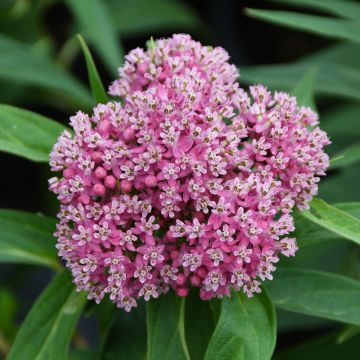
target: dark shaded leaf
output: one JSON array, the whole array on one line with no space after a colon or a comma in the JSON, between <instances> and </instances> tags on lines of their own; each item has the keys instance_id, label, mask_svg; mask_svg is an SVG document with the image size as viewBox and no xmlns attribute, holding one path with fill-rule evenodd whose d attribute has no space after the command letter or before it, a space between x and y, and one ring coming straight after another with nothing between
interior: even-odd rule
<instances>
[{"instance_id":1,"label":"dark shaded leaf","mask_svg":"<svg viewBox=\"0 0 360 360\"><path fill-rule=\"evenodd\" d=\"M360 333L360 326L351 325L347 325L338 335L336 341L339 344L341 344L356 336Z\"/></svg>"},{"instance_id":2,"label":"dark shaded leaf","mask_svg":"<svg viewBox=\"0 0 360 360\"><path fill-rule=\"evenodd\" d=\"M128 313L123 310L116 309L114 314L113 312L114 320L108 325L111 325L104 345L102 355L100 354L98 358L100 359L111 360L115 359L118 360L144 360L146 357L146 319L145 304L141 301L136 309L134 308Z\"/></svg>"},{"instance_id":3,"label":"dark shaded leaf","mask_svg":"<svg viewBox=\"0 0 360 360\"><path fill-rule=\"evenodd\" d=\"M190 355L191 360L203 360L207 349L208 344L215 328L217 321L214 317L210 305L212 301L204 301L200 299L198 289L192 289L186 299L185 312L185 335Z\"/></svg>"},{"instance_id":4,"label":"dark shaded leaf","mask_svg":"<svg viewBox=\"0 0 360 360\"><path fill-rule=\"evenodd\" d=\"M14 294L6 288L0 287L0 315L1 313L0 320L0 336L3 335L10 341L15 333L16 327L16 323L15 319L16 313L18 306L18 302Z\"/></svg>"},{"instance_id":5,"label":"dark shaded leaf","mask_svg":"<svg viewBox=\"0 0 360 360\"><path fill-rule=\"evenodd\" d=\"M273 360L337 360L341 359L352 360L358 360L358 351L360 344L360 337L354 338L342 345L336 344L336 335L328 335L307 342L303 344L295 346L291 349L282 351L274 356Z\"/></svg>"}]
</instances>

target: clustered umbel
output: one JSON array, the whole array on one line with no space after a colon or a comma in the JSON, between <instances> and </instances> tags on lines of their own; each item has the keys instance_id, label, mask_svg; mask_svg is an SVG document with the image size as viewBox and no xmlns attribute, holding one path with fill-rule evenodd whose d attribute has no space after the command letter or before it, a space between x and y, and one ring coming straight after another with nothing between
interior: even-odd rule
<instances>
[{"instance_id":1,"label":"clustered umbel","mask_svg":"<svg viewBox=\"0 0 360 360\"><path fill-rule=\"evenodd\" d=\"M185 34L151 42L149 50L136 49L127 54L125 63L119 70L120 78L110 86L110 94L122 97L123 104L115 101L95 106L92 116L79 112L69 120L75 134L66 131L60 136L51 153L51 168L63 176L50 179L50 189L57 194L61 204L56 234L58 251L71 271L78 289L88 291L89 297L99 303L106 294L120 307L128 311L143 297L146 301L165 293L171 286L179 296L186 296L191 286L200 288L200 297L205 300L229 294L231 288L244 291L249 297L260 291L261 280L271 279L279 253L292 257L298 248L295 239L288 236L294 229L292 213L294 207L305 209L318 189L319 175L324 175L329 161L322 148L329 143L326 134L317 127L317 115L309 108L298 106L294 97L282 92L272 94L262 85L250 86L250 96L238 86L236 67L228 63L229 55L222 49L203 46Z\"/></svg>"}]
</instances>

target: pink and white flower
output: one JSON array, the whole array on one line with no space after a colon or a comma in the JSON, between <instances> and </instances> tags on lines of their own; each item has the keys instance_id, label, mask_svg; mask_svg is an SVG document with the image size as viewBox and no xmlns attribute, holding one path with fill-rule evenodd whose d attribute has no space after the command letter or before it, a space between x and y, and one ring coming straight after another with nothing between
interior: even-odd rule
<instances>
[{"instance_id":1,"label":"pink and white flower","mask_svg":"<svg viewBox=\"0 0 360 360\"><path fill-rule=\"evenodd\" d=\"M57 196L61 204L56 232L58 252L72 273L77 288L88 292L88 297L100 303L106 293L120 307L130 312L141 296L147 301L173 288L179 296L186 296L190 286L200 287L200 298L206 299L230 294L230 288L244 291L249 297L260 291L261 282L271 278L280 255L293 256L297 249L296 240L288 235L294 230L293 208L306 209L318 190L319 177L325 174L330 161L323 148L330 143L326 134L317 127L317 115L310 109L297 105L295 98L283 92L273 94L261 85L251 86L249 95L239 87L237 68L228 62L229 56L224 49L205 47L182 33L167 39L156 40L150 50L135 49L127 55L125 63L119 70L119 78L110 86L110 95L122 97L123 103L114 101L96 106L90 115L79 112L69 119L75 135L67 131L60 136L50 155L51 170L61 174L49 180L49 187Z\"/></svg>"}]
</instances>

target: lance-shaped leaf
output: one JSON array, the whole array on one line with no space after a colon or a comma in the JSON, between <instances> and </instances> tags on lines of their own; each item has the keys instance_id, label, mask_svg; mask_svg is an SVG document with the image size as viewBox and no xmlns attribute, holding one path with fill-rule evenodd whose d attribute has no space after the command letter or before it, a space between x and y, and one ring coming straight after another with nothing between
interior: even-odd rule
<instances>
[{"instance_id":1,"label":"lance-shaped leaf","mask_svg":"<svg viewBox=\"0 0 360 360\"><path fill-rule=\"evenodd\" d=\"M343 168L347 166L351 165L360 161L360 143L356 143L356 144L351 145L346 148L338 154L334 156L333 161L330 162L330 168L332 169L336 169Z\"/></svg>"},{"instance_id":2,"label":"lance-shaped leaf","mask_svg":"<svg viewBox=\"0 0 360 360\"><path fill-rule=\"evenodd\" d=\"M107 66L112 74L116 74L117 69L122 63L124 54L114 29L112 25L111 16L106 2L99 0L66 0L66 1L78 22L78 23L92 43Z\"/></svg>"},{"instance_id":3,"label":"lance-shaped leaf","mask_svg":"<svg viewBox=\"0 0 360 360\"><path fill-rule=\"evenodd\" d=\"M311 107L315 111L317 110L314 97L314 86L315 78L317 71L317 67L311 67L294 87L290 93L297 98L297 102L299 105Z\"/></svg>"},{"instance_id":4,"label":"lance-shaped leaf","mask_svg":"<svg viewBox=\"0 0 360 360\"><path fill-rule=\"evenodd\" d=\"M167 359L178 360L190 360L190 357L185 339L184 328L184 315L185 299L177 296L172 290L166 295L161 296L157 299L150 300L147 304L147 342L148 346L147 351L147 359L150 360Z\"/></svg>"},{"instance_id":5,"label":"lance-shaped leaf","mask_svg":"<svg viewBox=\"0 0 360 360\"><path fill-rule=\"evenodd\" d=\"M295 217L295 230L292 234L297 240L300 247L308 246L316 244L320 242L324 242L336 240L342 238L341 236L333 232L332 232L304 217L300 213L296 213L294 219ZM350 203L342 203L334 204L334 207L342 211L347 213L360 220L360 203L356 202Z\"/></svg>"},{"instance_id":6,"label":"lance-shaped leaf","mask_svg":"<svg viewBox=\"0 0 360 360\"><path fill-rule=\"evenodd\" d=\"M146 324L146 317L145 304L141 301L139 301L138 306L130 311L132 312L126 312L122 309L116 309L112 314L112 319L107 318L105 326L102 326L103 330L101 333L103 338L96 359L139 360L144 360L146 357L146 345L147 341ZM96 314L100 315L97 309L96 309Z\"/></svg>"},{"instance_id":7,"label":"lance-shaped leaf","mask_svg":"<svg viewBox=\"0 0 360 360\"><path fill-rule=\"evenodd\" d=\"M344 329L339 333L336 340L338 344L341 344L356 336L358 336L360 333L360 326L350 325L346 325Z\"/></svg>"},{"instance_id":8,"label":"lance-shaped leaf","mask_svg":"<svg viewBox=\"0 0 360 360\"><path fill-rule=\"evenodd\" d=\"M16 318L18 306L18 301L16 297L8 288L0 287L0 336L3 335L7 339L11 340L16 332Z\"/></svg>"},{"instance_id":9,"label":"lance-shaped leaf","mask_svg":"<svg viewBox=\"0 0 360 360\"><path fill-rule=\"evenodd\" d=\"M301 215L324 228L333 232L343 237L353 241L358 244L360 244L360 221L353 216L335 207L328 204L324 201L315 197L311 203L311 209L301 212Z\"/></svg>"},{"instance_id":10,"label":"lance-shaped leaf","mask_svg":"<svg viewBox=\"0 0 360 360\"><path fill-rule=\"evenodd\" d=\"M356 67L339 64L330 64L322 63L318 66L319 70L316 78L315 91L321 94L351 99L359 101L360 95L357 90L360 82L360 72ZM251 66L243 66L241 69L241 79L247 83L260 82L271 88L275 88L283 90L289 90L294 87L298 81L309 68L309 62L298 62L300 63L290 64Z\"/></svg>"},{"instance_id":11,"label":"lance-shaped leaf","mask_svg":"<svg viewBox=\"0 0 360 360\"><path fill-rule=\"evenodd\" d=\"M321 128L328 133L331 139L336 141L330 145L330 149L334 149L334 151L339 152L341 148L348 146L351 143L355 143L359 141L360 135L360 126L358 126L358 119L360 116L360 109L359 104L353 103L340 106L336 106L336 108L329 109L326 113L322 114L321 119Z\"/></svg>"},{"instance_id":12,"label":"lance-shaped leaf","mask_svg":"<svg viewBox=\"0 0 360 360\"><path fill-rule=\"evenodd\" d=\"M211 339L204 360L245 360L249 359L256 360L270 360L276 343L276 319L274 309L271 301L265 292L255 296L250 299L244 294L234 292L230 298L227 297L222 300L219 320Z\"/></svg>"},{"instance_id":13,"label":"lance-shaped leaf","mask_svg":"<svg viewBox=\"0 0 360 360\"><path fill-rule=\"evenodd\" d=\"M60 265L57 260L55 245L55 239L52 235L55 229L55 220L42 215L32 214L20 211L1 209L0 212L0 262L29 264L47 266L58 269Z\"/></svg>"},{"instance_id":14,"label":"lance-shaped leaf","mask_svg":"<svg viewBox=\"0 0 360 360\"><path fill-rule=\"evenodd\" d=\"M0 150L26 158L33 161L44 162L48 162L49 157L49 153L59 134L64 130L64 126L59 123L33 112L17 108L12 106L0 104Z\"/></svg>"},{"instance_id":15,"label":"lance-shaped leaf","mask_svg":"<svg viewBox=\"0 0 360 360\"><path fill-rule=\"evenodd\" d=\"M73 102L87 106L91 103L91 97L87 90L81 83L60 67L55 64L45 57L35 53L33 49L27 45L0 34L0 79L17 82L26 85L34 85L39 86L47 90L51 90L66 96Z\"/></svg>"},{"instance_id":16,"label":"lance-shaped leaf","mask_svg":"<svg viewBox=\"0 0 360 360\"><path fill-rule=\"evenodd\" d=\"M249 16L275 24L308 32L318 35L338 39L345 40L360 44L360 23L352 20L344 19L337 19L329 17L305 14L287 11L262 10L254 9L247 9L246 12Z\"/></svg>"},{"instance_id":17,"label":"lance-shaped leaf","mask_svg":"<svg viewBox=\"0 0 360 360\"><path fill-rule=\"evenodd\" d=\"M281 4L285 4L289 6L297 6L303 8L307 8L317 10L319 10L351 19L355 20L360 21L360 5L358 2L347 0L315 0L317 1L309 0L271 0Z\"/></svg>"},{"instance_id":18,"label":"lance-shaped leaf","mask_svg":"<svg viewBox=\"0 0 360 360\"><path fill-rule=\"evenodd\" d=\"M55 277L50 284L39 297L28 314L17 335L7 358L9 360L38 359L36 360L66 360L71 339L79 317L85 303L85 293L78 293L71 282L71 278L68 272L63 272Z\"/></svg>"},{"instance_id":19,"label":"lance-shaped leaf","mask_svg":"<svg viewBox=\"0 0 360 360\"><path fill-rule=\"evenodd\" d=\"M163 30L167 30L180 29L185 30L204 29L206 25L196 13L193 8L182 1L174 0L170 1L166 0L128 0L124 1L112 0L109 5L111 12L114 28L118 30L120 34L133 36L140 34L145 34L148 36ZM141 21L137 20L141 17Z\"/></svg>"},{"instance_id":20,"label":"lance-shaped leaf","mask_svg":"<svg viewBox=\"0 0 360 360\"><path fill-rule=\"evenodd\" d=\"M278 307L286 310L343 322L356 325L360 325L360 282L340 275L320 271L300 269L281 268L277 270L272 281L267 282L267 288L274 304Z\"/></svg>"},{"instance_id":21,"label":"lance-shaped leaf","mask_svg":"<svg viewBox=\"0 0 360 360\"><path fill-rule=\"evenodd\" d=\"M92 56L89 49L81 35L77 35L79 41L85 58L88 74L88 76L92 92L93 97L96 103L105 103L108 101L108 97L106 93L95 64Z\"/></svg>"},{"instance_id":22,"label":"lance-shaped leaf","mask_svg":"<svg viewBox=\"0 0 360 360\"><path fill-rule=\"evenodd\" d=\"M198 289L191 289L186 299L185 312L185 334L191 360L203 360L207 349L208 344L215 328L217 321L218 320L214 318L211 306L217 299L209 301L200 300Z\"/></svg>"}]
</instances>

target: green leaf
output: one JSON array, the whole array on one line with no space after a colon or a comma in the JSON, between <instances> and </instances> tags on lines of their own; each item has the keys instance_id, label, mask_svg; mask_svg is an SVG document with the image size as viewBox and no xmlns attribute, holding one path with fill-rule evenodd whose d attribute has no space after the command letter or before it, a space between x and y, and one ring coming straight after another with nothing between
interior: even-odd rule
<instances>
[{"instance_id":1,"label":"green leaf","mask_svg":"<svg viewBox=\"0 0 360 360\"><path fill-rule=\"evenodd\" d=\"M70 350L69 355L67 360L88 360L93 358L93 351L90 349L73 349L75 350Z\"/></svg>"},{"instance_id":2,"label":"green leaf","mask_svg":"<svg viewBox=\"0 0 360 360\"><path fill-rule=\"evenodd\" d=\"M350 43L338 43L327 47L310 54L300 59L297 63L307 63L316 66L320 64L337 64L347 65L357 69L360 58L360 47L358 44Z\"/></svg>"},{"instance_id":3,"label":"green leaf","mask_svg":"<svg viewBox=\"0 0 360 360\"><path fill-rule=\"evenodd\" d=\"M85 106L91 105L91 97L87 90L82 84L63 69L58 66L42 55L35 53L32 47L0 34L0 79L12 82L16 82L25 85L34 85L39 86L47 90L51 90L66 96L72 101Z\"/></svg>"},{"instance_id":4,"label":"green leaf","mask_svg":"<svg viewBox=\"0 0 360 360\"><path fill-rule=\"evenodd\" d=\"M99 0L66 0L67 3L74 15L81 28L83 28L85 33L88 37L107 66L111 74L117 74L117 69L123 61L124 53L116 34L115 30L112 25L111 16L106 2Z\"/></svg>"},{"instance_id":5,"label":"green leaf","mask_svg":"<svg viewBox=\"0 0 360 360\"><path fill-rule=\"evenodd\" d=\"M343 150L338 154L334 156L334 158L338 157L337 159L330 162L330 169L338 169L351 165L360 161L360 143L356 143L347 147L347 148Z\"/></svg>"},{"instance_id":6,"label":"green leaf","mask_svg":"<svg viewBox=\"0 0 360 360\"><path fill-rule=\"evenodd\" d=\"M304 31L318 35L331 38L349 41L359 44L360 42L360 23L352 20L344 19L338 19L322 16L305 14L287 11L262 10L254 9L246 9L246 14L251 17L286 27Z\"/></svg>"},{"instance_id":7,"label":"green leaf","mask_svg":"<svg viewBox=\"0 0 360 360\"><path fill-rule=\"evenodd\" d=\"M334 156L335 156L343 149L349 146L349 144L358 142L360 137L360 128L358 120L360 116L360 108L358 104L349 103L342 105L337 105L328 109L329 110L322 114L321 121L321 128L328 133L332 141L331 145L327 147L327 152Z\"/></svg>"},{"instance_id":8,"label":"green leaf","mask_svg":"<svg viewBox=\"0 0 360 360\"><path fill-rule=\"evenodd\" d=\"M336 341L339 344L341 344L347 341L357 335L360 334L360 326L351 325L347 325L338 335Z\"/></svg>"},{"instance_id":9,"label":"green leaf","mask_svg":"<svg viewBox=\"0 0 360 360\"><path fill-rule=\"evenodd\" d=\"M0 317L0 338L2 334L9 340L13 337L14 333L15 335L16 323L15 318L17 309L18 307L18 303L17 299L13 293L6 288L0 287L0 312L1 316Z\"/></svg>"},{"instance_id":10,"label":"green leaf","mask_svg":"<svg viewBox=\"0 0 360 360\"><path fill-rule=\"evenodd\" d=\"M328 230L306 218L302 216L298 211L295 215L295 230L292 234L297 240L298 244L301 248L319 243L321 242L332 241L343 238L342 236ZM352 203L342 203L334 204L333 206L338 209L360 220L360 203L354 202Z\"/></svg>"},{"instance_id":11,"label":"green leaf","mask_svg":"<svg viewBox=\"0 0 360 360\"><path fill-rule=\"evenodd\" d=\"M96 353L93 359L101 359L105 349L107 347L106 343L110 334L114 329L114 323L117 319L117 311L113 302L107 297L98 304L94 303L90 305L85 313L85 316L95 314L97 321L98 329L100 337L96 350Z\"/></svg>"},{"instance_id":12,"label":"green leaf","mask_svg":"<svg viewBox=\"0 0 360 360\"><path fill-rule=\"evenodd\" d=\"M298 104L301 105L311 107L315 112L317 108L315 103L314 94L314 88L315 78L317 71L317 67L311 67L300 80L292 90L290 93L294 96L296 96Z\"/></svg>"},{"instance_id":13,"label":"green leaf","mask_svg":"<svg viewBox=\"0 0 360 360\"><path fill-rule=\"evenodd\" d=\"M281 268L277 270L273 280L267 283L267 289L276 307L290 311L324 318L356 325L360 325L360 282L340 275L320 271L300 269Z\"/></svg>"},{"instance_id":14,"label":"green leaf","mask_svg":"<svg viewBox=\"0 0 360 360\"><path fill-rule=\"evenodd\" d=\"M318 69L317 80L315 84L315 91L320 94L351 99L360 101L360 94L357 90L360 83L360 70L351 66L336 64L331 64L319 63ZM289 90L292 88L309 68L309 63L305 61L293 64L270 65L252 66L243 66L241 69L241 75L240 80L249 83L262 83L274 89Z\"/></svg>"},{"instance_id":15,"label":"green leaf","mask_svg":"<svg viewBox=\"0 0 360 360\"><path fill-rule=\"evenodd\" d=\"M210 305L215 300L209 301L204 301L200 299L198 289L191 289L186 299L185 312L185 334L191 360L203 360L206 352L209 341L215 328L216 323Z\"/></svg>"},{"instance_id":16,"label":"green leaf","mask_svg":"<svg viewBox=\"0 0 360 360\"><path fill-rule=\"evenodd\" d=\"M194 12L193 8L180 1L156 0L149 1L147 0L124 0L120 2L117 0L112 0L109 6L111 11L113 23L113 27L117 29L121 35L140 35L145 34L148 36L163 30L171 30L178 29L182 31L187 30L192 30L206 27L199 16Z\"/></svg>"},{"instance_id":17,"label":"green leaf","mask_svg":"<svg viewBox=\"0 0 360 360\"><path fill-rule=\"evenodd\" d=\"M337 360L341 359L352 360L357 360L360 344L360 337L354 338L340 345L336 343L336 334L332 334L310 340L302 344L298 344L289 349L284 350L274 356L273 360Z\"/></svg>"},{"instance_id":18,"label":"green leaf","mask_svg":"<svg viewBox=\"0 0 360 360\"><path fill-rule=\"evenodd\" d=\"M297 212L294 217L295 221L295 230L292 234L297 240L297 245L301 248L314 245L323 242L332 241L341 238L341 236L327 230L317 224L314 223L308 219L302 216Z\"/></svg>"},{"instance_id":19,"label":"green leaf","mask_svg":"<svg viewBox=\"0 0 360 360\"><path fill-rule=\"evenodd\" d=\"M219 320L210 342L204 360L263 360L271 359L274 350L276 339L276 319L273 305L264 290L261 294L257 295L250 299L245 294L233 292L230 298L227 297L222 300Z\"/></svg>"},{"instance_id":20,"label":"green leaf","mask_svg":"<svg viewBox=\"0 0 360 360\"><path fill-rule=\"evenodd\" d=\"M61 124L36 113L0 103L0 150L6 152L26 158L33 161L42 162L49 162L49 152L56 141L59 135L65 128Z\"/></svg>"},{"instance_id":21,"label":"green leaf","mask_svg":"<svg viewBox=\"0 0 360 360\"><path fill-rule=\"evenodd\" d=\"M360 61L360 47L355 44L338 44L316 52L303 58L298 62L291 64L263 65L257 66L242 66L240 81L248 84L257 83L262 83L274 90L290 90L297 84L299 80L308 69L313 66L318 68L314 89L317 95L325 95L355 100L359 101L360 97L356 89L360 86L360 72L357 65ZM337 139L336 135L352 132L353 137L357 124L356 120L359 115L359 107L355 104L350 104L340 105L336 104L336 106L331 107L326 114L322 114L322 127L326 128L328 122L331 123L331 134L333 139ZM343 119L349 126L343 126ZM336 147L336 141L330 147ZM354 122L354 130L350 125ZM344 145L349 144L348 140Z\"/></svg>"},{"instance_id":22,"label":"green leaf","mask_svg":"<svg viewBox=\"0 0 360 360\"><path fill-rule=\"evenodd\" d=\"M349 243L339 238L331 241L315 244L310 247L300 248L295 257L293 258L285 258L283 257L277 267L280 268L299 268L310 269L328 272L337 272L344 265L344 261L349 251Z\"/></svg>"},{"instance_id":23,"label":"green leaf","mask_svg":"<svg viewBox=\"0 0 360 360\"><path fill-rule=\"evenodd\" d=\"M106 337L108 331L116 317L117 310L115 304L107 296L99 304L93 303L90 306L90 314L94 313L97 319L99 332L101 335Z\"/></svg>"},{"instance_id":24,"label":"green leaf","mask_svg":"<svg viewBox=\"0 0 360 360\"><path fill-rule=\"evenodd\" d=\"M79 41L85 58L88 74L90 84L92 92L93 97L96 103L107 103L108 97L106 93L95 64L91 54L84 40L81 35L77 35Z\"/></svg>"},{"instance_id":25,"label":"green leaf","mask_svg":"<svg viewBox=\"0 0 360 360\"><path fill-rule=\"evenodd\" d=\"M39 360L66 360L71 339L79 317L85 303L85 293L78 293L72 284L69 272L63 272L55 277L50 284L39 297L28 314L19 331L7 359L12 360L34 359Z\"/></svg>"},{"instance_id":26,"label":"green leaf","mask_svg":"<svg viewBox=\"0 0 360 360\"><path fill-rule=\"evenodd\" d=\"M303 75L310 67L315 66L318 68L315 85L315 93L321 95L328 95L336 97L340 97L359 101L360 97L356 89L360 86L360 72L357 65L360 61L360 45L344 43L328 47L307 56L295 63L291 64L262 65L258 66L241 66L241 81L250 84L255 82L262 83L273 89L290 90L295 86ZM349 131L350 127L342 126L341 119L343 114L346 118L344 121L349 121L349 116L360 109L357 105L347 105L331 107L326 116L322 116L322 124L326 126L325 117L340 118L341 127L340 132Z\"/></svg>"},{"instance_id":27,"label":"green leaf","mask_svg":"<svg viewBox=\"0 0 360 360\"><path fill-rule=\"evenodd\" d=\"M358 180L360 177L360 166L352 166L343 168L339 173L334 176L331 176L323 180L320 186L320 190L319 195L325 200L329 202L341 202L346 201L350 202L356 199L360 199L360 188L358 185Z\"/></svg>"},{"instance_id":28,"label":"green leaf","mask_svg":"<svg viewBox=\"0 0 360 360\"><path fill-rule=\"evenodd\" d=\"M161 296L157 299L153 299L147 303L147 350L147 360L169 359L176 360L185 359L189 360L190 358L185 339L184 328L184 317L185 299L177 296L171 291L165 296Z\"/></svg>"},{"instance_id":29,"label":"green leaf","mask_svg":"<svg viewBox=\"0 0 360 360\"><path fill-rule=\"evenodd\" d=\"M328 204L324 201L320 199L314 198L311 204L310 210L301 211L301 215L315 223L343 237L353 241L358 244L360 244L360 221L353 216L335 207Z\"/></svg>"},{"instance_id":30,"label":"green leaf","mask_svg":"<svg viewBox=\"0 0 360 360\"><path fill-rule=\"evenodd\" d=\"M0 262L30 264L47 266L58 269L60 265L57 260L55 245L55 238L51 235L55 230L55 221L47 217L40 215L32 214L20 211L0 209Z\"/></svg>"},{"instance_id":31,"label":"green leaf","mask_svg":"<svg viewBox=\"0 0 360 360\"><path fill-rule=\"evenodd\" d=\"M333 206L335 206L340 209L349 213L358 219L360 219L360 202L348 202L346 203L338 203Z\"/></svg>"},{"instance_id":32,"label":"green leaf","mask_svg":"<svg viewBox=\"0 0 360 360\"><path fill-rule=\"evenodd\" d=\"M277 329L278 333L292 332L301 331L306 331L308 332L326 328L334 325L333 321L325 319L287 311L278 308L276 309L277 325ZM277 352L275 349L275 356Z\"/></svg>"},{"instance_id":33,"label":"green leaf","mask_svg":"<svg viewBox=\"0 0 360 360\"><path fill-rule=\"evenodd\" d=\"M360 4L354 1L336 0L287 0L271 0L271 1L286 5L293 6L305 7L310 9L319 10L329 13L341 16L347 18L355 20L360 21Z\"/></svg>"},{"instance_id":34,"label":"green leaf","mask_svg":"<svg viewBox=\"0 0 360 360\"><path fill-rule=\"evenodd\" d=\"M146 318L145 305L143 302L139 302L137 307L132 309L129 313L125 312L123 309L116 309L112 316L114 320L108 330L108 333L105 340L102 351L96 359L103 359L110 360L114 359L119 360L142 360L146 359Z\"/></svg>"}]
</instances>

